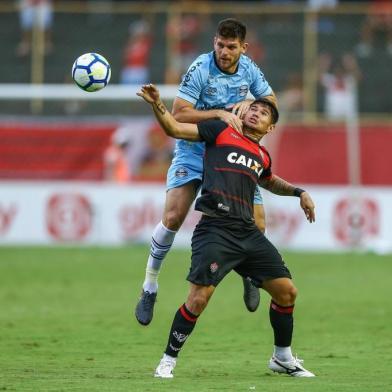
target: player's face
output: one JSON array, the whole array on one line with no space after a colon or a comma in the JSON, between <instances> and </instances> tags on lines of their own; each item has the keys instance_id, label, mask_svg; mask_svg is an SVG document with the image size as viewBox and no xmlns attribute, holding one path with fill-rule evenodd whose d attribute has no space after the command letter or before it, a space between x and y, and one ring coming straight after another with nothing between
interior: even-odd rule
<instances>
[{"instance_id":1,"label":"player's face","mask_svg":"<svg viewBox=\"0 0 392 392\"><path fill-rule=\"evenodd\" d=\"M214 44L215 58L217 63L219 67L222 71L230 73L235 73L241 54L245 53L247 48L248 44L244 42L240 42L239 38L224 38L220 36L216 36L214 39Z\"/></svg>"},{"instance_id":2,"label":"player's face","mask_svg":"<svg viewBox=\"0 0 392 392\"><path fill-rule=\"evenodd\" d=\"M254 135L258 136L262 136L268 133L274 129L274 124L272 124L272 112L270 107L266 103L258 102L251 105L248 110L245 114L243 121L245 127L251 130Z\"/></svg>"}]
</instances>

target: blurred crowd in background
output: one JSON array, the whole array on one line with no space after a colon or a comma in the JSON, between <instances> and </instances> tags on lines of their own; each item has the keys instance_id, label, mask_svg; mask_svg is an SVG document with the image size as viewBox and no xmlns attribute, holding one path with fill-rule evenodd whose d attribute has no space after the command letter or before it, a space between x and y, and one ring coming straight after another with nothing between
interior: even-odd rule
<instances>
[{"instance_id":1,"label":"blurred crowd in background","mask_svg":"<svg viewBox=\"0 0 392 392\"><path fill-rule=\"evenodd\" d=\"M199 54L212 50L216 23L226 17L235 17L247 23L248 55L259 65L278 97L283 118L287 121L299 119L304 111L314 110L318 117L330 120L342 120L350 113L359 113L363 116L380 116L385 119L392 110L392 80L390 76L392 61L392 0L359 1L339 0L250 0L238 2L216 0L204 1L178 0L142 3L128 0L87 0L78 2L49 0L22 0L18 1L2 1L0 5L0 41L2 49L2 60L0 66L0 83L33 83L32 62L33 56L42 57L43 83L71 83L70 70L73 60L82 53L96 51L109 59L112 67L112 84L140 85L146 82L177 85L190 64ZM143 153L138 159L137 175L147 176L153 172L163 177L171 157L172 143L164 138L153 123L145 129ZM115 114L126 116L138 113L139 107L129 110L129 103L109 103L104 107L84 102L66 102L46 105L41 115L73 116L82 115ZM106 178L130 178L137 174L121 170L123 153L131 144L135 149L136 141L128 139L122 125L112 135L110 145L104 156ZM0 115L30 115L30 106L6 101L0 110ZM43 42L39 48L34 47L34 27L43 32ZM138 4L143 5L145 11L133 7Z\"/></svg>"},{"instance_id":2,"label":"blurred crowd in background","mask_svg":"<svg viewBox=\"0 0 392 392\"><path fill-rule=\"evenodd\" d=\"M359 111L367 113L386 113L392 110L392 92L385 89L385 83L392 60L392 2L388 0L358 1L318 0L295 1L286 0L244 1L240 6L271 5L274 9L260 8L259 12L229 14L230 4L240 3L227 1L179 1L155 2L168 5L161 10L142 13L132 10L132 5L141 3L134 1L110 0L86 0L81 2L48 0L19 0L14 12L0 12L0 26L3 59L0 68L0 83L28 83L32 79L30 56L32 52L32 30L35 22L44 32L44 44L41 48L45 57L43 82L52 83L69 82L69 68L70 60L87 51L101 52L111 61L113 72L112 83L139 84L149 81L160 84L178 84L191 62L201 53L212 50L212 43L216 22L224 17L233 16L246 21L248 28L249 56L260 66L273 88L281 97L282 110L286 112L299 112L303 109L304 77L306 44L316 46L316 58L310 58L318 81L316 110L330 117L336 116L338 111L331 107L331 94L355 95L359 91ZM310 11L317 11L315 43L309 43L304 28ZM221 6L210 12L199 12L192 9L203 4ZM130 13L116 7L120 3L130 6ZM369 99L369 92L378 91L376 99ZM341 7L355 5L359 7L352 10ZM342 106L338 98L336 106Z\"/></svg>"}]
</instances>

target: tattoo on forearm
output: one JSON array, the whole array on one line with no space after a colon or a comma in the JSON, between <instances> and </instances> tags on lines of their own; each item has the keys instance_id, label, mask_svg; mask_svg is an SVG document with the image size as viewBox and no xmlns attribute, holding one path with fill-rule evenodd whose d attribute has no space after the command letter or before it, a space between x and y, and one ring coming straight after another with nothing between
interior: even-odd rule
<instances>
[{"instance_id":1,"label":"tattoo on forearm","mask_svg":"<svg viewBox=\"0 0 392 392\"><path fill-rule=\"evenodd\" d=\"M263 180L260 184L262 187L266 189L275 194L279 195L288 196L293 196L295 187L291 184L286 181L275 175L274 175L268 180Z\"/></svg>"},{"instance_id":2,"label":"tattoo on forearm","mask_svg":"<svg viewBox=\"0 0 392 392\"><path fill-rule=\"evenodd\" d=\"M154 103L154 104L159 113L163 115L165 114L167 109L166 108L162 102L161 101Z\"/></svg>"}]
</instances>

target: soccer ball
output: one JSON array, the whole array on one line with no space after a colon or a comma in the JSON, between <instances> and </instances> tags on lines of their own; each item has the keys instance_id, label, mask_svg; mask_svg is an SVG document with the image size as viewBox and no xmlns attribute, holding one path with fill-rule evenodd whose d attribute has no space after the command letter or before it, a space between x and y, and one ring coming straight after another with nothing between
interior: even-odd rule
<instances>
[{"instance_id":1,"label":"soccer ball","mask_svg":"<svg viewBox=\"0 0 392 392\"><path fill-rule=\"evenodd\" d=\"M86 53L77 58L72 67L72 77L76 84L82 89L89 92L99 91L109 83L111 75L111 70L110 65L106 59L102 55L95 53Z\"/></svg>"}]
</instances>

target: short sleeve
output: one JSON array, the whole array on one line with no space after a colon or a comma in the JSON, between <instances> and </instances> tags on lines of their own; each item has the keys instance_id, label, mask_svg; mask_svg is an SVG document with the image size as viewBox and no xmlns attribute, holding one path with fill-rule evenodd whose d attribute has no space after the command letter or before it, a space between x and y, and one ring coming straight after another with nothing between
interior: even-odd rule
<instances>
[{"instance_id":1,"label":"short sleeve","mask_svg":"<svg viewBox=\"0 0 392 392\"><path fill-rule=\"evenodd\" d=\"M204 81L206 73L204 69L206 66L203 55L197 58L191 65L188 69L187 73L183 76L178 92L176 96L187 101L195 105L197 101L198 101L206 81ZM208 77L208 71L207 74Z\"/></svg>"},{"instance_id":2,"label":"short sleeve","mask_svg":"<svg viewBox=\"0 0 392 392\"><path fill-rule=\"evenodd\" d=\"M213 144L218 136L223 130L227 128L227 124L224 122L220 120L206 120L197 124L199 133L201 140L209 144Z\"/></svg>"},{"instance_id":3,"label":"short sleeve","mask_svg":"<svg viewBox=\"0 0 392 392\"><path fill-rule=\"evenodd\" d=\"M269 179L271 176L272 178L272 161L271 157L269 153L266 149L266 148L262 146L260 147L263 164L263 170L260 176L260 179Z\"/></svg>"}]
</instances>

